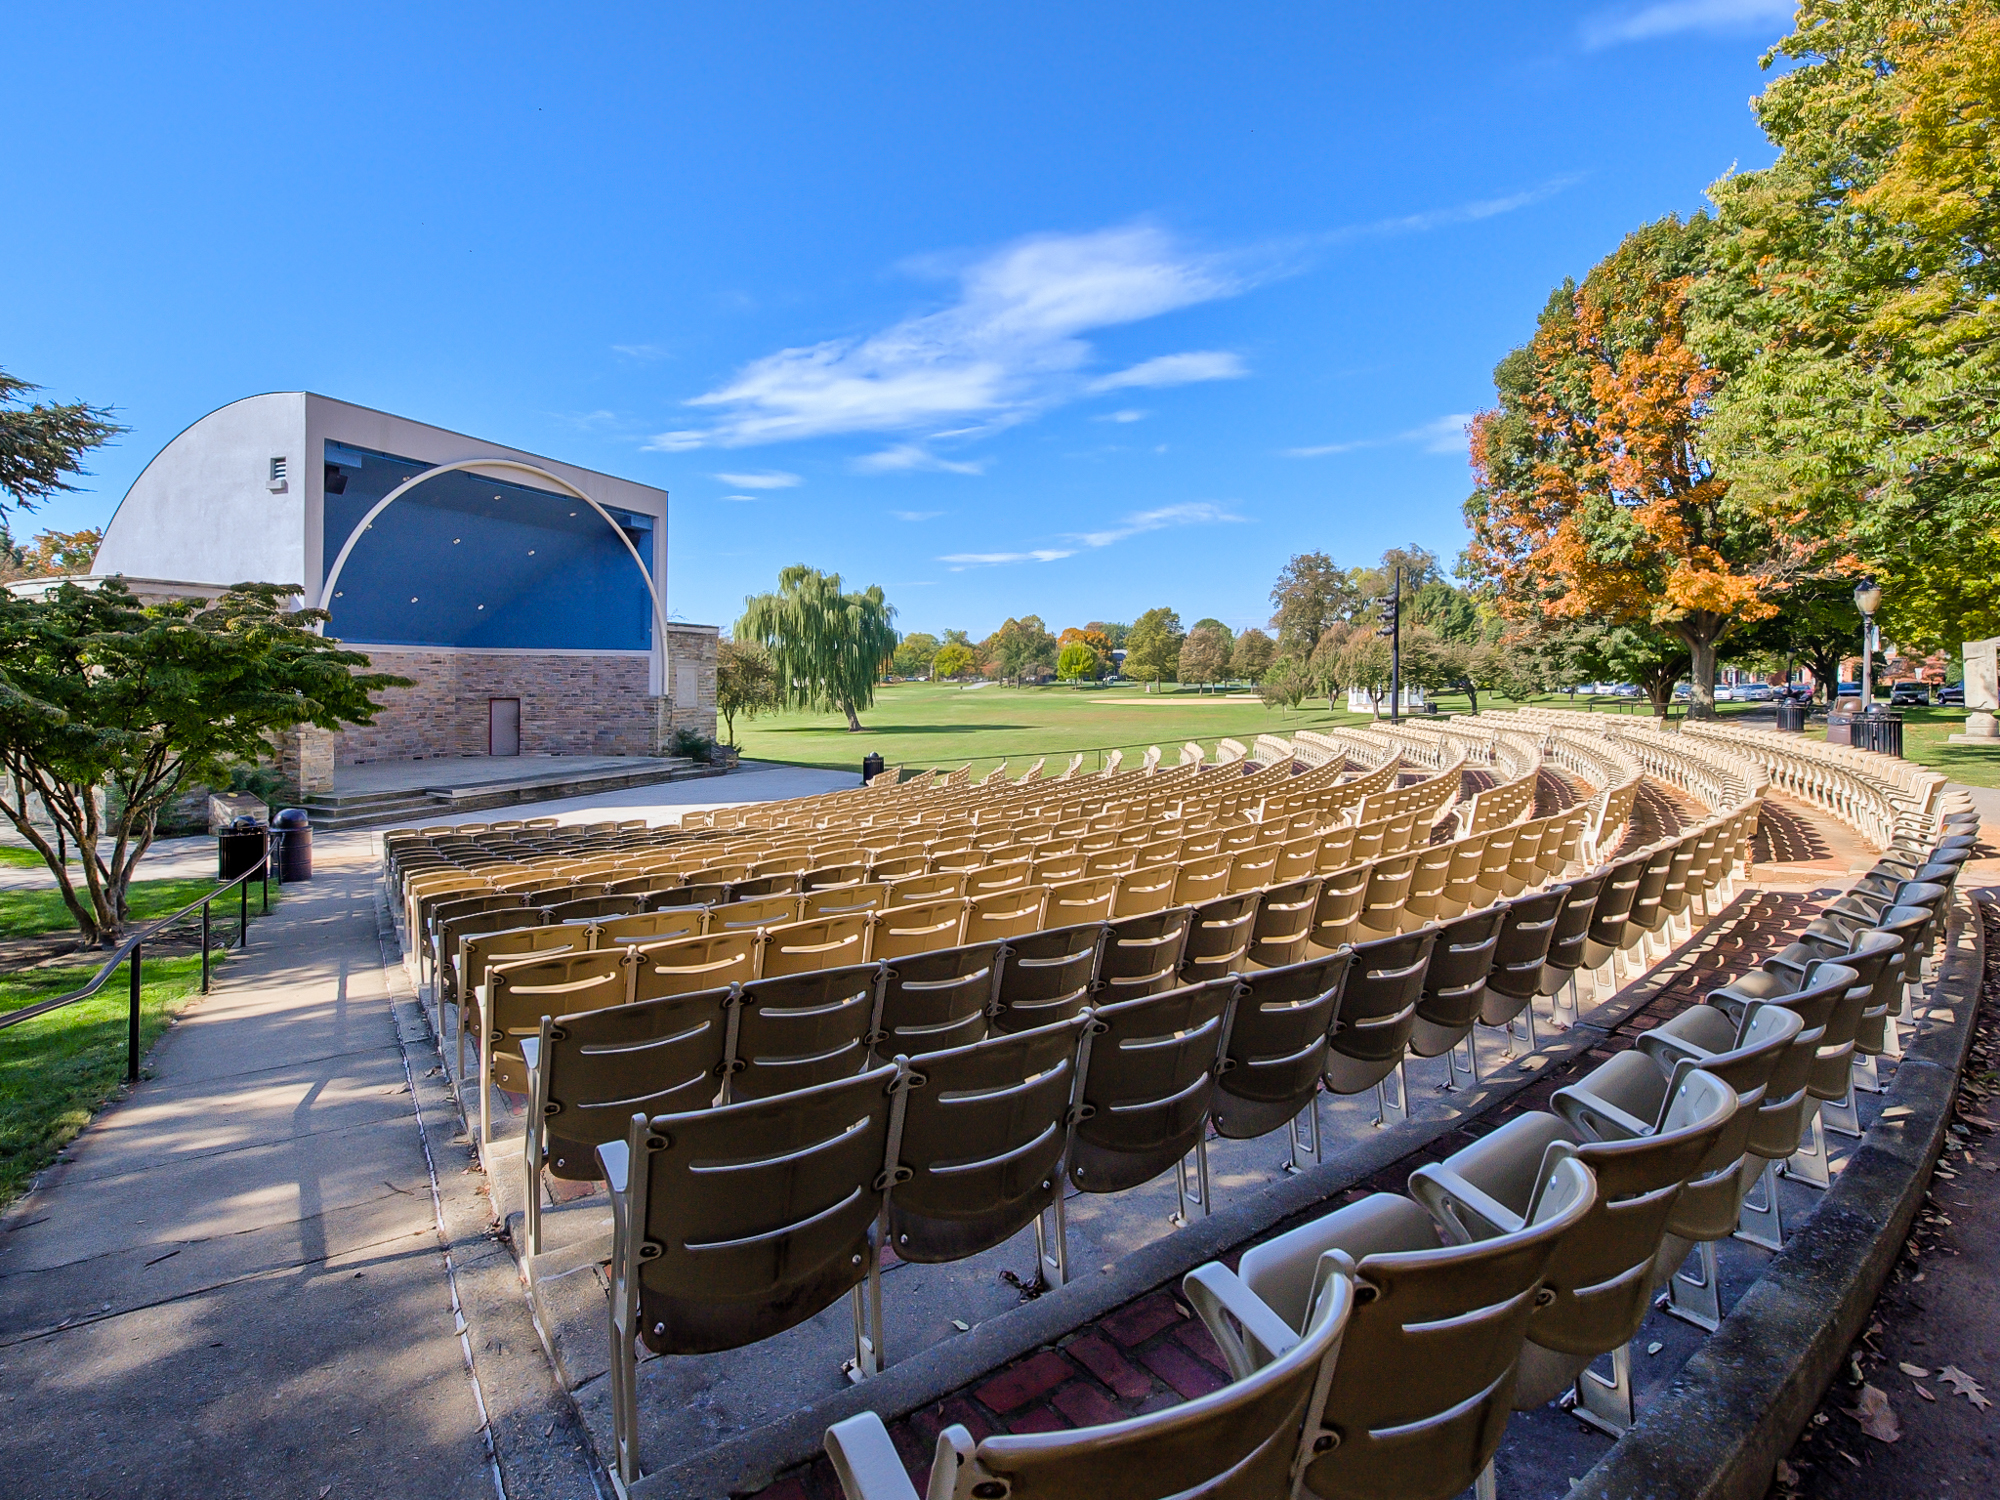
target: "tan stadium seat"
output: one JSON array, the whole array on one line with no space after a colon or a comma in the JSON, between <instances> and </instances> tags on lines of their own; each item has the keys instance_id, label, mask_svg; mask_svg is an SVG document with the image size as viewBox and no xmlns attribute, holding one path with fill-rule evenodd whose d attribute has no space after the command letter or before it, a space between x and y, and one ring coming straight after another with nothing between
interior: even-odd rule
<instances>
[{"instance_id":1,"label":"tan stadium seat","mask_svg":"<svg viewBox=\"0 0 2000 1500\"><path fill-rule=\"evenodd\" d=\"M1235 1275L1219 1268L1183 1282L1192 1305L1219 1345L1233 1377L1241 1381L1268 1367L1274 1354L1262 1318L1267 1313L1293 1335L1306 1326L1318 1292L1330 1275L1352 1268L1358 1295L1300 1493L1335 1500L1449 1500L1477 1483L1485 1500L1494 1494L1489 1466L1505 1431L1527 1327L1542 1289L1544 1273L1563 1236L1591 1211L1597 1194L1589 1169L1574 1159L1557 1162L1524 1229L1469 1245L1451 1245L1421 1206L1399 1195L1375 1194L1244 1252Z\"/></svg>"},{"instance_id":2,"label":"tan stadium seat","mask_svg":"<svg viewBox=\"0 0 2000 1500\"><path fill-rule=\"evenodd\" d=\"M1430 955L1440 929L1433 927L1356 945L1330 1044L1323 1076L1330 1092L1347 1095L1376 1090L1378 1106L1377 1124L1386 1123L1392 1113L1407 1119L1408 1099L1400 1090L1400 1072L1414 1026ZM1391 1074L1399 1074L1399 1098L1392 1107L1381 1087Z\"/></svg>"},{"instance_id":3,"label":"tan stadium seat","mask_svg":"<svg viewBox=\"0 0 2000 1500\"><path fill-rule=\"evenodd\" d=\"M649 870L640 874L630 875L608 883L605 894L634 894L649 896L679 888L684 884L680 873L676 870Z\"/></svg>"},{"instance_id":4,"label":"tan stadium seat","mask_svg":"<svg viewBox=\"0 0 2000 1500\"><path fill-rule=\"evenodd\" d=\"M1525 1013L1528 1051L1537 1049L1533 1003L1542 990L1551 945L1571 888L1559 885L1550 889L1528 893L1502 903L1505 914L1478 1020L1481 1024L1507 1029L1509 1056L1514 1054L1513 1022Z\"/></svg>"},{"instance_id":5,"label":"tan stadium seat","mask_svg":"<svg viewBox=\"0 0 2000 1500\"><path fill-rule=\"evenodd\" d=\"M1196 860L1211 858L1222 852L1223 831L1219 829L1185 830L1181 838L1180 861L1184 863Z\"/></svg>"},{"instance_id":6,"label":"tan stadium seat","mask_svg":"<svg viewBox=\"0 0 2000 1500\"><path fill-rule=\"evenodd\" d=\"M1593 1172L1598 1192L1590 1212L1560 1239L1544 1275L1554 1296L1530 1318L1513 1405L1531 1411L1575 1387L1579 1417L1618 1433L1632 1423L1629 1346L1651 1308L1653 1274L1670 1214L1687 1181L1703 1167L1738 1106L1734 1090L1695 1068L1678 1074L1659 1126L1634 1133L1590 1108L1588 1098L1560 1089L1552 1099L1557 1112L1520 1114L1441 1163L1422 1165L1411 1173L1409 1189L1457 1243L1469 1243L1522 1228L1551 1169L1569 1155ZM1611 1354L1615 1377L1608 1383L1585 1373L1595 1356Z\"/></svg>"},{"instance_id":7,"label":"tan stadium seat","mask_svg":"<svg viewBox=\"0 0 2000 1500\"><path fill-rule=\"evenodd\" d=\"M1507 889L1513 867L1513 849L1519 832L1511 826L1486 830L1483 834L1480 869L1477 881L1481 894L1481 904L1487 904L1503 898L1509 893Z\"/></svg>"},{"instance_id":8,"label":"tan stadium seat","mask_svg":"<svg viewBox=\"0 0 2000 1500\"><path fill-rule=\"evenodd\" d=\"M1139 868L1177 863L1181 856L1182 837L1178 834L1152 838L1139 845L1137 851Z\"/></svg>"},{"instance_id":9,"label":"tan stadium seat","mask_svg":"<svg viewBox=\"0 0 2000 1500\"><path fill-rule=\"evenodd\" d=\"M1273 872L1272 884L1286 884L1318 873L1323 836L1315 831L1287 837L1279 846L1279 858Z\"/></svg>"},{"instance_id":10,"label":"tan stadium seat","mask_svg":"<svg viewBox=\"0 0 2000 1500\"><path fill-rule=\"evenodd\" d=\"M1000 891L967 896L962 943L975 945L1037 931L1042 927L1049 893L1044 887L1015 887Z\"/></svg>"},{"instance_id":11,"label":"tan stadium seat","mask_svg":"<svg viewBox=\"0 0 2000 1500\"><path fill-rule=\"evenodd\" d=\"M491 1128L491 1091L495 1086L515 1094L528 1094L530 1085L520 1041L538 1035L542 1017L624 1005L631 998L631 965L624 949L598 952L574 951L495 965L490 974L480 1011L478 1146L483 1156L493 1140Z\"/></svg>"},{"instance_id":12,"label":"tan stadium seat","mask_svg":"<svg viewBox=\"0 0 2000 1500\"><path fill-rule=\"evenodd\" d=\"M533 956L561 953L586 948L589 938L587 928L539 925L487 932L460 936L457 960L458 1063L455 1076L462 1084L466 1076L465 1033L467 1021L478 1031L490 971L494 965Z\"/></svg>"},{"instance_id":13,"label":"tan stadium seat","mask_svg":"<svg viewBox=\"0 0 2000 1500\"><path fill-rule=\"evenodd\" d=\"M1133 869L1118 878L1118 886L1112 914L1120 918L1162 910L1175 905L1175 893L1179 877L1179 867L1175 864L1161 864Z\"/></svg>"},{"instance_id":14,"label":"tan stadium seat","mask_svg":"<svg viewBox=\"0 0 2000 1500\"><path fill-rule=\"evenodd\" d=\"M1331 952L1349 944L1356 935L1371 876L1371 867L1366 864L1323 874L1318 901L1314 911L1311 945L1313 950L1323 953Z\"/></svg>"},{"instance_id":15,"label":"tan stadium seat","mask_svg":"<svg viewBox=\"0 0 2000 1500\"><path fill-rule=\"evenodd\" d=\"M886 983L871 1046L877 1059L954 1047L985 1039L997 1002L1003 944L998 941L909 954L887 959Z\"/></svg>"},{"instance_id":16,"label":"tan stadium seat","mask_svg":"<svg viewBox=\"0 0 2000 1500\"><path fill-rule=\"evenodd\" d=\"M1022 1500L1170 1500L1177 1496L1202 1496L1220 1500L1257 1500L1294 1493L1293 1480L1321 1439L1323 1393L1353 1307L1353 1281L1346 1268L1329 1265L1302 1335L1246 1308L1244 1313L1275 1348L1268 1364L1231 1384L1182 1404L1106 1426L976 1439L957 1423L941 1431L927 1489L931 1497L1009 1495ZM867 1411L828 1428L824 1444L846 1500L919 1500L903 1461L879 1416ZM1210 1271L1229 1274L1214 1263L1189 1274L1189 1289Z\"/></svg>"},{"instance_id":17,"label":"tan stadium seat","mask_svg":"<svg viewBox=\"0 0 2000 1500\"><path fill-rule=\"evenodd\" d=\"M1327 956L1238 975L1234 1014L1225 1048L1226 1066L1219 1075L1211 1109L1218 1134L1229 1139L1254 1139L1304 1116L1311 1122L1310 1150L1321 1159L1316 1101L1328 1043L1353 955L1351 948ZM1295 1128L1290 1137L1292 1169L1298 1168L1298 1140Z\"/></svg>"},{"instance_id":18,"label":"tan stadium seat","mask_svg":"<svg viewBox=\"0 0 2000 1500\"><path fill-rule=\"evenodd\" d=\"M429 941L424 945L429 956L434 993L442 1004L456 1004L458 990L456 964L458 943L462 937L506 930L523 924L540 923L540 912L524 907L517 897L502 892L441 903L432 909Z\"/></svg>"},{"instance_id":19,"label":"tan stadium seat","mask_svg":"<svg viewBox=\"0 0 2000 1500\"><path fill-rule=\"evenodd\" d=\"M1363 862L1354 852L1356 828L1351 824L1325 830L1321 836L1321 845L1317 867L1318 873L1328 876Z\"/></svg>"},{"instance_id":20,"label":"tan stadium seat","mask_svg":"<svg viewBox=\"0 0 2000 1500\"><path fill-rule=\"evenodd\" d=\"M797 873L784 872L751 876L728 883L722 905L785 896L797 897L800 877Z\"/></svg>"},{"instance_id":21,"label":"tan stadium seat","mask_svg":"<svg viewBox=\"0 0 2000 1500\"><path fill-rule=\"evenodd\" d=\"M1378 858L1368 868L1368 882L1357 921L1356 940L1397 934L1406 927L1404 908L1415 873L1418 856L1412 852Z\"/></svg>"},{"instance_id":22,"label":"tan stadium seat","mask_svg":"<svg viewBox=\"0 0 2000 1500\"><path fill-rule=\"evenodd\" d=\"M1132 917L1120 917L1108 923L1099 962L1097 984L1105 1003L1111 1003L1176 987L1192 914L1190 908L1178 906Z\"/></svg>"},{"instance_id":23,"label":"tan stadium seat","mask_svg":"<svg viewBox=\"0 0 2000 1500\"><path fill-rule=\"evenodd\" d=\"M730 991L733 1031L729 1045L728 1101L733 1102L770 1097L857 1075L869 1066L869 1039L878 1022L888 973L882 964L869 963L738 984Z\"/></svg>"},{"instance_id":24,"label":"tan stadium seat","mask_svg":"<svg viewBox=\"0 0 2000 1500\"><path fill-rule=\"evenodd\" d=\"M986 862L986 857L982 851L969 847L941 852L931 851L928 868L934 873L941 872L968 873L982 867Z\"/></svg>"},{"instance_id":25,"label":"tan stadium seat","mask_svg":"<svg viewBox=\"0 0 2000 1500\"><path fill-rule=\"evenodd\" d=\"M806 894L859 885L867 880L868 868L866 862L857 858L863 851L842 850L838 859L815 859L814 863L798 875L798 889L802 894Z\"/></svg>"},{"instance_id":26,"label":"tan stadium seat","mask_svg":"<svg viewBox=\"0 0 2000 1500\"><path fill-rule=\"evenodd\" d=\"M1194 908L1182 957L1180 983L1193 984L1221 978L1245 968L1260 904L1260 894L1255 890L1215 898Z\"/></svg>"},{"instance_id":27,"label":"tan stadium seat","mask_svg":"<svg viewBox=\"0 0 2000 1500\"><path fill-rule=\"evenodd\" d=\"M1804 1027L1798 1014L1778 1006L1756 1005L1747 1010L1740 1027L1718 1008L1698 1004L1641 1035L1636 1046L1609 1059L1568 1091L1575 1107L1593 1111L1593 1133L1639 1135L1660 1127L1677 1073L1694 1065L1733 1088L1739 1106L1707 1159L1684 1188L1669 1217L1652 1281L1669 1286L1668 1312L1713 1332L1720 1323L1720 1311L1715 1242L1735 1232L1750 1179L1743 1170L1749 1141L1778 1063ZM1699 1245L1701 1275L1692 1278L1679 1271L1690 1250Z\"/></svg>"},{"instance_id":28,"label":"tan stadium seat","mask_svg":"<svg viewBox=\"0 0 2000 1500\"><path fill-rule=\"evenodd\" d=\"M962 898L965 893L966 877L963 873L918 874L895 878L884 883L885 907L908 906L935 901Z\"/></svg>"},{"instance_id":29,"label":"tan stadium seat","mask_svg":"<svg viewBox=\"0 0 2000 1500\"><path fill-rule=\"evenodd\" d=\"M795 893L755 897L733 901L710 907L705 931L709 933L752 932L769 927L797 921L800 899Z\"/></svg>"},{"instance_id":30,"label":"tan stadium seat","mask_svg":"<svg viewBox=\"0 0 2000 1500\"><path fill-rule=\"evenodd\" d=\"M1617 978L1617 956L1627 947L1626 934L1632 907L1642 877L1651 857L1651 851L1642 849L1610 866L1603 874L1603 881L1593 908L1587 934L1581 946L1579 967L1592 971L1594 988L1596 973L1609 965L1614 986Z\"/></svg>"},{"instance_id":31,"label":"tan stadium seat","mask_svg":"<svg viewBox=\"0 0 2000 1500\"><path fill-rule=\"evenodd\" d=\"M639 895L603 895L599 894L570 899L539 907L549 923L591 922L603 918L631 915L643 909Z\"/></svg>"},{"instance_id":32,"label":"tan stadium seat","mask_svg":"<svg viewBox=\"0 0 2000 1500\"><path fill-rule=\"evenodd\" d=\"M600 1148L613 1207L609 1382L617 1473L626 1488L642 1478L636 1399L636 1341L660 1355L711 1353L754 1343L802 1323L865 1282L869 1296L856 1302L856 1373L873 1373L881 1361L879 1224L896 1163L889 1145L904 1108L904 1073L894 1065L778 1098L632 1120L626 1139Z\"/></svg>"},{"instance_id":33,"label":"tan stadium seat","mask_svg":"<svg viewBox=\"0 0 2000 1500\"><path fill-rule=\"evenodd\" d=\"M1900 954L1901 944L1885 935L1878 942L1857 944L1857 950L1837 961L1821 960L1808 969L1799 995L1831 985L1840 989L1824 1021L1807 1084L1808 1098L1801 1147L1784 1169L1788 1177L1822 1189L1831 1184L1820 1111L1830 1105L1839 1105L1852 1121L1852 1057L1861 1020L1884 968ZM1712 991L1703 1002L1722 1009L1739 1023L1750 1001L1732 985ZM1765 1003L1793 1005L1796 996L1770 996ZM1858 1128L1849 1128L1842 1133L1859 1135Z\"/></svg>"},{"instance_id":34,"label":"tan stadium seat","mask_svg":"<svg viewBox=\"0 0 2000 1500\"><path fill-rule=\"evenodd\" d=\"M1045 929L1037 933L1021 935L1007 940L992 1030L1008 1033L1028 1030L1066 1019L1090 1005L1105 928L1102 922L1089 922L1078 925Z\"/></svg>"},{"instance_id":35,"label":"tan stadium seat","mask_svg":"<svg viewBox=\"0 0 2000 1500\"><path fill-rule=\"evenodd\" d=\"M1107 875L1063 883L1050 888L1042 918L1043 925L1051 927L1069 927L1088 922L1103 922L1111 917L1121 884L1121 877Z\"/></svg>"},{"instance_id":36,"label":"tan stadium seat","mask_svg":"<svg viewBox=\"0 0 2000 1500\"><path fill-rule=\"evenodd\" d=\"M898 1147L899 1179L889 1199L889 1243L898 1257L918 1264L961 1260L1001 1245L1030 1223L1037 1227L1037 1272L1032 1284L1067 1282L1062 1168L1070 1137L1070 1118L1087 1016L1080 1014L1050 1025L910 1057L910 1091ZM1055 1218L1053 1248L1042 1218L1051 1211Z\"/></svg>"},{"instance_id":37,"label":"tan stadium seat","mask_svg":"<svg viewBox=\"0 0 2000 1500\"><path fill-rule=\"evenodd\" d=\"M602 920L592 925L591 947L598 948L619 945L636 945L702 935L706 910L698 907L677 907Z\"/></svg>"},{"instance_id":38,"label":"tan stadium seat","mask_svg":"<svg viewBox=\"0 0 2000 1500\"><path fill-rule=\"evenodd\" d=\"M1275 872L1281 856L1282 845L1274 843L1253 846L1237 852L1232 862L1226 891L1233 893L1259 890L1275 882Z\"/></svg>"},{"instance_id":39,"label":"tan stadium seat","mask_svg":"<svg viewBox=\"0 0 2000 1500\"><path fill-rule=\"evenodd\" d=\"M1085 878L1089 862L1088 857L1074 852L1053 851L1033 859L1031 867L1031 882L1038 885L1050 885Z\"/></svg>"},{"instance_id":40,"label":"tan stadium seat","mask_svg":"<svg viewBox=\"0 0 2000 1500\"><path fill-rule=\"evenodd\" d=\"M886 906L889 892L887 886L871 883L855 882L817 888L800 895L800 920L810 920L816 917L847 915L878 911Z\"/></svg>"},{"instance_id":41,"label":"tan stadium seat","mask_svg":"<svg viewBox=\"0 0 2000 1500\"><path fill-rule=\"evenodd\" d=\"M1139 850L1137 846L1121 846L1116 848L1091 854L1085 857L1084 872L1086 876L1108 875L1118 875L1137 868L1139 861Z\"/></svg>"},{"instance_id":42,"label":"tan stadium seat","mask_svg":"<svg viewBox=\"0 0 2000 1500\"><path fill-rule=\"evenodd\" d=\"M1599 870L1564 882L1560 888L1565 892L1563 905L1552 933L1540 989L1554 998L1566 989L1570 992L1572 1016L1579 1013L1579 1004L1575 992L1576 973L1584 966L1584 955L1598 900L1608 877L1608 870Z\"/></svg>"},{"instance_id":43,"label":"tan stadium seat","mask_svg":"<svg viewBox=\"0 0 2000 1500\"><path fill-rule=\"evenodd\" d=\"M1026 858L998 863L990 863L965 875L965 894L969 897L976 897L1029 886L1033 863Z\"/></svg>"},{"instance_id":44,"label":"tan stadium seat","mask_svg":"<svg viewBox=\"0 0 2000 1500\"><path fill-rule=\"evenodd\" d=\"M1224 853L1184 860L1179 867L1175 887L1174 904L1178 906L1198 906L1227 894L1233 855Z\"/></svg>"},{"instance_id":45,"label":"tan stadium seat","mask_svg":"<svg viewBox=\"0 0 2000 1500\"><path fill-rule=\"evenodd\" d=\"M880 857L870 862L867 873L870 881L892 883L911 878L919 878L929 874L929 859L919 850L919 852Z\"/></svg>"},{"instance_id":46,"label":"tan stadium seat","mask_svg":"<svg viewBox=\"0 0 2000 1500\"><path fill-rule=\"evenodd\" d=\"M1408 1051L1420 1057L1446 1056L1448 1067L1448 1088L1456 1088L1456 1048L1470 1039L1470 1071L1475 1082L1479 1076L1474 1026L1481 1016L1506 911L1502 904L1474 910L1440 925L1428 961L1410 1035ZM1407 1078L1398 1085L1407 1098Z\"/></svg>"},{"instance_id":47,"label":"tan stadium seat","mask_svg":"<svg viewBox=\"0 0 2000 1500\"><path fill-rule=\"evenodd\" d=\"M1236 986L1235 978L1227 977L1104 1005L1092 1012L1091 1047L1067 1169L1069 1183L1084 1193L1118 1192L1147 1182L1175 1168L1181 1204L1176 1222L1186 1224L1190 1199L1211 1211L1204 1132ZM1198 1186L1190 1192L1185 1158L1194 1153Z\"/></svg>"},{"instance_id":48,"label":"tan stadium seat","mask_svg":"<svg viewBox=\"0 0 2000 1500\"><path fill-rule=\"evenodd\" d=\"M668 940L640 945L630 950L634 963L632 1000L643 1000L720 988L755 979L759 944L758 932L751 930Z\"/></svg>"},{"instance_id":49,"label":"tan stadium seat","mask_svg":"<svg viewBox=\"0 0 2000 1500\"><path fill-rule=\"evenodd\" d=\"M891 905L880 912L871 955L886 960L954 947L963 940L967 902L962 898L930 900L912 905Z\"/></svg>"},{"instance_id":50,"label":"tan stadium seat","mask_svg":"<svg viewBox=\"0 0 2000 1500\"><path fill-rule=\"evenodd\" d=\"M529 1075L527 1133L523 1156L526 1174L525 1244L529 1255L541 1254L541 1172L570 1181L602 1181L597 1147L624 1137L633 1114L711 1108L722 1096L728 1055L727 990L541 1017L537 1035L521 1039L521 1053Z\"/></svg>"},{"instance_id":51,"label":"tan stadium seat","mask_svg":"<svg viewBox=\"0 0 2000 1500\"><path fill-rule=\"evenodd\" d=\"M757 972L760 978L780 977L831 968L850 967L867 960L874 917L868 911L824 917L763 929L763 946Z\"/></svg>"},{"instance_id":52,"label":"tan stadium seat","mask_svg":"<svg viewBox=\"0 0 2000 1500\"><path fill-rule=\"evenodd\" d=\"M1453 844L1425 845L1414 852L1416 863L1404 904L1404 921L1422 924L1444 920L1451 865L1453 861Z\"/></svg>"},{"instance_id":53,"label":"tan stadium seat","mask_svg":"<svg viewBox=\"0 0 2000 1500\"><path fill-rule=\"evenodd\" d=\"M1284 967L1304 961L1310 948L1321 883L1318 876L1307 876L1261 890L1246 959L1251 965L1264 968Z\"/></svg>"}]
</instances>

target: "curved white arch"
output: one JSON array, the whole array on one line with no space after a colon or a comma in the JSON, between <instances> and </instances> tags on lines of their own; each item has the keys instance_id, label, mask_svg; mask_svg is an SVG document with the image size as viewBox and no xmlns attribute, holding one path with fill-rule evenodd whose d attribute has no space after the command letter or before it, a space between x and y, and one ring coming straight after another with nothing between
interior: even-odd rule
<instances>
[{"instance_id":1,"label":"curved white arch","mask_svg":"<svg viewBox=\"0 0 2000 1500\"><path fill-rule=\"evenodd\" d=\"M329 609L336 584L349 556L374 519L396 500L424 481L447 473L478 469L500 469L531 475L557 487L562 492L589 505L611 527L640 570L646 585L655 621L661 673L661 697L666 698L671 692L667 619L664 601L652 574L629 537L601 504L565 479L535 465L516 460L495 458L471 458L437 465L401 483L372 506L347 537L324 581L317 608Z\"/></svg>"}]
</instances>

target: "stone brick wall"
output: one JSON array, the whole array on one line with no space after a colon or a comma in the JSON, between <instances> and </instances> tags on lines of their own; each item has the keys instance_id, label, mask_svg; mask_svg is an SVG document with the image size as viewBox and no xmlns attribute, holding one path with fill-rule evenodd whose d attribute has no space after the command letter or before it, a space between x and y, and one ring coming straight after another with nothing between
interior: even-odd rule
<instances>
[{"instance_id":1,"label":"stone brick wall","mask_svg":"<svg viewBox=\"0 0 2000 1500\"><path fill-rule=\"evenodd\" d=\"M661 733L662 740L668 739L676 729L690 728L713 740L717 731L716 683L719 631L715 626L670 624L668 638L669 656L673 666L673 685Z\"/></svg>"}]
</instances>

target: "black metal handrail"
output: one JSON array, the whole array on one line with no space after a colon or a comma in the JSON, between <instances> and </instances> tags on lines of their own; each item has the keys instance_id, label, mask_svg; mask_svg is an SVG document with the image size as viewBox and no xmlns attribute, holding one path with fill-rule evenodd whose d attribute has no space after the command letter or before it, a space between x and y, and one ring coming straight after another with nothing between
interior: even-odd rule
<instances>
[{"instance_id":1,"label":"black metal handrail","mask_svg":"<svg viewBox=\"0 0 2000 1500\"><path fill-rule=\"evenodd\" d=\"M232 889L239 891L239 936L235 947L248 950L248 881L254 877L261 879L263 915L269 913L269 886L273 867L271 842L267 839L265 851L255 866L179 910L144 927L127 938L86 985L75 991L0 1015L0 1029L5 1029L89 998L101 990L120 965L130 958L127 1082L136 1082L139 1075L143 947L151 938L199 907L202 925L201 994L210 993L211 904Z\"/></svg>"}]
</instances>

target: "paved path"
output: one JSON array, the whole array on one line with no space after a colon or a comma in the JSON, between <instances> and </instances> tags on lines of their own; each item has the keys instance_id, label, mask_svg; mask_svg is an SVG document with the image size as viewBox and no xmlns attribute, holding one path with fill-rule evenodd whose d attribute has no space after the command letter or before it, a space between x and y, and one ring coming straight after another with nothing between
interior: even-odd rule
<instances>
[{"instance_id":1,"label":"paved path","mask_svg":"<svg viewBox=\"0 0 2000 1500\"><path fill-rule=\"evenodd\" d=\"M487 1500L497 1487L442 1251L449 1242L462 1262L485 1230L475 1191L449 1155L456 1123L426 1108L430 1150L412 1098L440 1092L426 1073L422 1016L384 967L373 869L364 838L329 840L317 877L253 927L250 955L222 970L216 991L166 1036L133 1099L99 1118L0 1227L0 1491L50 1497L422 1495L427 1500ZM435 1194L431 1156L449 1180L442 1204ZM470 1226L441 1240L440 1217ZM517 1493L578 1492L561 1482Z\"/></svg>"}]
</instances>

